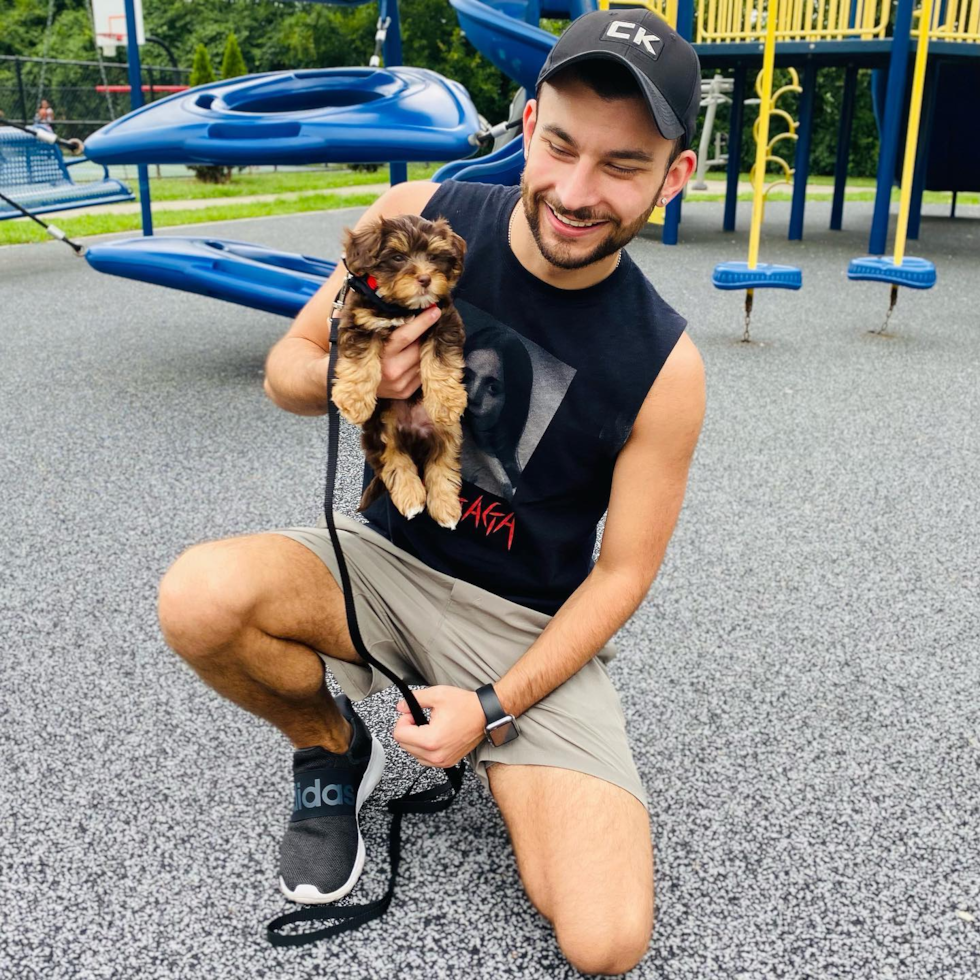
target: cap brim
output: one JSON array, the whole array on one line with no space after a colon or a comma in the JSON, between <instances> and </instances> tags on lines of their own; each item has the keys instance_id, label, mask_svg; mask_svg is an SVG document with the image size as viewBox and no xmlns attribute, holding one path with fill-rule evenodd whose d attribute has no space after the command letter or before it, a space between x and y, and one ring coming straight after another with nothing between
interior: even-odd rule
<instances>
[{"instance_id":1,"label":"cap brim","mask_svg":"<svg viewBox=\"0 0 980 980\"><path fill-rule=\"evenodd\" d=\"M685 135L684 126L657 87L627 59L614 53L600 53L591 51L569 57L542 72L537 79L538 86L569 65L588 60L606 60L613 61L628 68L640 87L660 132L665 139L672 140Z\"/></svg>"}]
</instances>

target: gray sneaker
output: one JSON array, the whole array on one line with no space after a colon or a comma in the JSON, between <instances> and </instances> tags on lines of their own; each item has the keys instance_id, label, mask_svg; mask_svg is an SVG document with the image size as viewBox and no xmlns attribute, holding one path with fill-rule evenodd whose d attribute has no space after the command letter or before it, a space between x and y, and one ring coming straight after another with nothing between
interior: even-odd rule
<instances>
[{"instance_id":1,"label":"gray sneaker","mask_svg":"<svg viewBox=\"0 0 980 980\"><path fill-rule=\"evenodd\" d=\"M354 711L349 698L343 694L334 698L342 713L352 725L353 737L347 753L332 753L318 746L295 750L293 764L294 780L293 811L280 851L280 889L288 900L305 904L321 904L336 901L351 892L362 872L365 859L365 845L359 829L358 814L364 802L381 780L385 758L383 748Z\"/></svg>"}]
</instances>

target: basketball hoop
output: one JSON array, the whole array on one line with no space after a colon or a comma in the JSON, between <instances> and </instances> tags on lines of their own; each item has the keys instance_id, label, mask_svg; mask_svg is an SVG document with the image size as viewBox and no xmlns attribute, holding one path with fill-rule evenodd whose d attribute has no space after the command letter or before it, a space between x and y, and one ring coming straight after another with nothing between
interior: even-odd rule
<instances>
[{"instance_id":1,"label":"basketball hoop","mask_svg":"<svg viewBox=\"0 0 980 980\"><path fill-rule=\"evenodd\" d=\"M116 55L118 46L126 44L126 34L98 34L96 43L105 57L113 57Z\"/></svg>"},{"instance_id":2,"label":"basketball hoop","mask_svg":"<svg viewBox=\"0 0 980 980\"><path fill-rule=\"evenodd\" d=\"M125 47L127 43L127 22L125 12L124 0L93 0L93 13L95 24L96 45L106 57L114 57L119 46ZM142 4L142 0L135 0L135 30L138 44L145 44Z\"/></svg>"}]
</instances>

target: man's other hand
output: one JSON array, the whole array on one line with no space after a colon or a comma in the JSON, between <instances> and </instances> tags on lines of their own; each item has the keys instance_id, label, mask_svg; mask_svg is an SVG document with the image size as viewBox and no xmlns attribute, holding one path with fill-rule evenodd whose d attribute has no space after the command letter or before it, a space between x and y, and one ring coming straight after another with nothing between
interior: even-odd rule
<instances>
[{"instance_id":1,"label":"man's other hand","mask_svg":"<svg viewBox=\"0 0 980 980\"><path fill-rule=\"evenodd\" d=\"M425 766L450 769L485 740L486 717L477 693L446 685L438 685L413 692L421 708L432 708L427 725L417 726L404 698L396 705L399 715L392 733L395 741L407 752Z\"/></svg>"}]
</instances>

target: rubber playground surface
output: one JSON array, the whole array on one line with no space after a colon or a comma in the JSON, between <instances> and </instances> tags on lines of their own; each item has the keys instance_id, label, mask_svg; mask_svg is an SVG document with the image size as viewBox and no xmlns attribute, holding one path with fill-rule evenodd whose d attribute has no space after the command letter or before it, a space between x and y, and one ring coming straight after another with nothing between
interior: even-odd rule
<instances>
[{"instance_id":1,"label":"rubber playground surface","mask_svg":"<svg viewBox=\"0 0 980 980\"><path fill-rule=\"evenodd\" d=\"M921 239L907 250L935 261L940 281L928 292L902 291L888 338L872 336L887 310L888 287L846 281L847 260L865 254L871 204L847 204L844 233L826 231L830 204L809 204L804 242L785 242L789 204L770 203L760 260L799 264L805 281L801 292L757 291L750 346L742 344L742 294L711 289L714 263L746 256L748 205L739 205L739 233L721 233L721 205L686 206L679 248L639 239L628 249L667 300L684 314L707 367L708 409L680 520L651 593L619 635L610 673L621 695L635 758L649 794L656 873L656 918L650 951L629 977L680 980L795 978L976 980L980 931L980 453L980 208L960 207L957 221L926 205ZM242 307L97 274L56 242L0 250L0 412L5 424L0 470L0 630L2 634L0 833L0 975L21 978L574 978L547 923L525 897L500 813L471 772L448 812L404 818L402 871L389 913L357 931L297 950L269 946L264 923L291 907L277 891L278 848L291 803L290 745L275 729L217 697L165 646L156 621L157 583L180 552L197 542L315 521L322 505L327 420L282 412L262 392L264 358L289 323ZM384 779L362 812L367 868L345 905L376 900L388 887L388 798L404 793L419 769L391 738L396 692L392 689L358 705L389 756ZM329 257L360 209L199 226L186 231ZM362 471L357 432L344 424L338 507L353 514Z\"/></svg>"}]
</instances>

